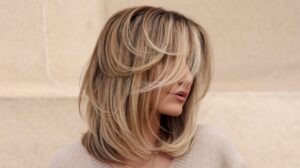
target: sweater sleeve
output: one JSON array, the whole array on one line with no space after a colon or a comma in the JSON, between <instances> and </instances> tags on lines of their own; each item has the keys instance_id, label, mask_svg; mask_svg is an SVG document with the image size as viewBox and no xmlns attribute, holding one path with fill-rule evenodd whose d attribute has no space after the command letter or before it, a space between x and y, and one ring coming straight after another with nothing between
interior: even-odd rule
<instances>
[{"instance_id":1,"label":"sweater sleeve","mask_svg":"<svg viewBox=\"0 0 300 168\"><path fill-rule=\"evenodd\" d=\"M109 166L104 163L97 160L92 157L81 144L80 140L77 141L77 140L72 143L68 145L65 146L57 151L50 160L48 168L109 168Z\"/></svg>"},{"instance_id":2,"label":"sweater sleeve","mask_svg":"<svg viewBox=\"0 0 300 168\"><path fill-rule=\"evenodd\" d=\"M85 162L90 160L87 160L84 154L80 149L78 143L72 143L70 144L65 146L60 149L54 154L49 163L49 164L48 168L71 168L89 167L84 164L81 162L87 163Z\"/></svg>"},{"instance_id":3,"label":"sweater sleeve","mask_svg":"<svg viewBox=\"0 0 300 168\"><path fill-rule=\"evenodd\" d=\"M217 135L219 140L221 156L222 156L222 167L225 168L246 168L248 167L246 161L242 156L238 150L238 149L233 143L229 136L227 136L225 132L221 129L216 127L213 129L215 129L214 131Z\"/></svg>"},{"instance_id":4,"label":"sweater sleeve","mask_svg":"<svg viewBox=\"0 0 300 168\"><path fill-rule=\"evenodd\" d=\"M76 160L72 161L74 160L70 159L70 155L65 149L61 149L55 153L51 159L49 163L49 164L48 168L65 168L72 167L72 163L75 161L76 163Z\"/></svg>"},{"instance_id":5,"label":"sweater sleeve","mask_svg":"<svg viewBox=\"0 0 300 168\"><path fill-rule=\"evenodd\" d=\"M59 153L61 152L57 152L51 159L49 163L49 164L48 168L62 168L66 167L66 163L65 165L64 160L62 160L60 155Z\"/></svg>"}]
</instances>

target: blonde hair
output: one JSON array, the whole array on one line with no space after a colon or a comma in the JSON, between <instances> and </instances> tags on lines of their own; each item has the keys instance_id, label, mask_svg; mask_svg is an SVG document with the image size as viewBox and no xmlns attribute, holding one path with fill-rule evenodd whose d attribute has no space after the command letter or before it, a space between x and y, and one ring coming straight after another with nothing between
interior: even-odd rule
<instances>
[{"instance_id":1,"label":"blonde hair","mask_svg":"<svg viewBox=\"0 0 300 168\"><path fill-rule=\"evenodd\" d=\"M132 159L136 157L145 157L151 155L154 150L162 152L174 157L183 155L190 150L197 124L197 114L199 103L207 93L211 79L211 60L207 34L199 24L179 13L174 11L168 11L160 7L141 6L127 8L116 13L108 20L101 32L85 72L79 96L79 109L81 117L80 105L85 96L87 99L85 109L85 115L89 129L81 137L81 144L98 160L123 164L125 159ZM157 105L157 100L154 108L150 108L151 91L158 90L160 94L161 88L177 82L180 77L178 74L184 69L186 59L194 80L188 98L184 105L181 115L176 117L161 115L160 126L161 135L157 137L161 145L153 148L145 138L145 128L140 126L146 123L150 128L149 119L154 116ZM163 65L158 77L153 80L154 68L158 65ZM167 66L171 61L175 61L171 72L166 73Z\"/></svg>"}]
</instances>

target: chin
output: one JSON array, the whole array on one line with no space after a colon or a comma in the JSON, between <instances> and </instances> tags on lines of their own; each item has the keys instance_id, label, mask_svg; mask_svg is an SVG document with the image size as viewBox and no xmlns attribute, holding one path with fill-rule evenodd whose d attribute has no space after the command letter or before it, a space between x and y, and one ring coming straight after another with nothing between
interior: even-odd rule
<instances>
[{"instance_id":1,"label":"chin","mask_svg":"<svg viewBox=\"0 0 300 168\"><path fill-rule=\"evenodd\" d=\"M181 115L182 114L182 110L173 110L175 111L170 111L162 112L161 114L172 117L177 117Z\"/></svg>"},{"instance_id":2,"label":"chin","mask_svg":"<svg viewBox=\"0 0 300 168\"><path fill-rule=\"evenodd\" d=\"M174 117L178 117L183 113L179 112L181 113L173 113L168 116Z\"/></svg>"}]
</instances>

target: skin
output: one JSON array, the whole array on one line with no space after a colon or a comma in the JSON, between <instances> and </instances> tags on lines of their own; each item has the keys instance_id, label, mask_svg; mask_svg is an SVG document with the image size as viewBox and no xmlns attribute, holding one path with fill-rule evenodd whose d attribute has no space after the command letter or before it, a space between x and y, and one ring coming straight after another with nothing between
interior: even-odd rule
<instances>
[{"instance_id":1,"label":"skin","mask_svg":"<svg viewBox=\"0 0 300 168\"><path fill-rule=\"evenodd\" d=\"M157 115L156 119L152 121L149 122L153 123L151 125L153 130L157 130L156 131L157 134L159 130L159 125L160 115L162 114L175 117L180 115L182 112L183 106L185 102L178 101L172 93L173 93L179 90L184 90L189 92L191 88L193 81L193 77L190 71L188 66L186 65L184 70L179 81L178 82L168 86L162 88L160 97L159 98L157 108L157 112L156 110ZM126 162L130 165L135 165L135 167L154 167L165 168L169 167L172 162L173 158L163 153L158 153L158 154L155 159L154 166L153 163L154 158L151 158L143 160L141 159L133 161ZM148 140L154 145L155 141L155 137L149 132L147 135ZM153 92L152 98L151 100L151 104L152 104L156 103L154 101L157 97L157 92ZM120 168L123 166L119 165L111 165L112 168ZM157 74L160 71L156 71ZM144 165L142 166L137 166L139 165ZM153 68L157 68L159 67L155 67Z\"/></svg>"}]
</instances>

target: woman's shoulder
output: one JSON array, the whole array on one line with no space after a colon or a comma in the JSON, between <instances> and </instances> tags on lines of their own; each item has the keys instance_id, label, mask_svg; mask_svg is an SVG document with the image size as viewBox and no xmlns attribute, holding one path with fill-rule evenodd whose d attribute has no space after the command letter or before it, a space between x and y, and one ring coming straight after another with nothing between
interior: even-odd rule
<instances>
[{"instance_id":1,"label":"woman's shoulder","mask_svg":"<svg viewBox=\"0 0 300 168\"><path fill-rule=\"evenodd\" d=\"M228 139L228 137L225 133L223 129L217 126L209 124L199 124L198 123L196 132L195 136L202 136L202 138L207 138L207 140L212 138L214 139L218 138L216 139L223 141L221 140ZM203 137L204 136L206 137Z\"/></svg>"},{"instance_id":2,"label":"woman's shoulder","mask_svg":"<svg viewBox=\"0 0 300 168\"><path fill-rule=\"evenodd\" d=\"M203 158L202 162L219 161L213 163L216 164L226 165L229 167L246 167L246 162L235 145L230 137L226 133L222 128L213 125L207 124L198 124L197 128L193 143L192 152L195 157L194 159L195 159L200 162Z\"/></svg>"},{"instance_id":3,"label":"woman's shoulder","mask_svg":"<svg viewBox=\"0 0 300 168\"><path fill-rule=\"evenodd\" d=\"M70 167L74 168L87 167L92 168L96 167L100 167L102 166L101 162L95 160L87 151L82 145L80 141L81 140L76 140L67 145L66 145L54 153L49 163L49 168L63 168Z\"/></svg>"},{"instance_id":4,"label":"woman's shoulder","mask_svg":"<svg viewBox=\"0 0 300 168\"><path fill-rule=\"evenodd\" d=\"M195 135L195 139L202 142L203 143L216 143L220 144L221 143L225 145L229 143L232 143L232 141L231 139L223 129L217 126L209 124L199 124L198 123L197 128Z\"/></svg>"},{"instance_id":5,"label":"woman's shoulder","mask_svg":"<svg viewBox=\"0 0 300 168\"><path fill-rule=\"evenodd\" d=\"M207 124L198 124L197 127L194 137L193 142L193 146L194 148L198 148L201 147L202 149L205 148L210 148L211 151L213 149L220 150L220 147L223 147L223 145L226 145L231 143L231 140L229 138L221 128L213 125Z\"/></svg>"}]
</instances>

